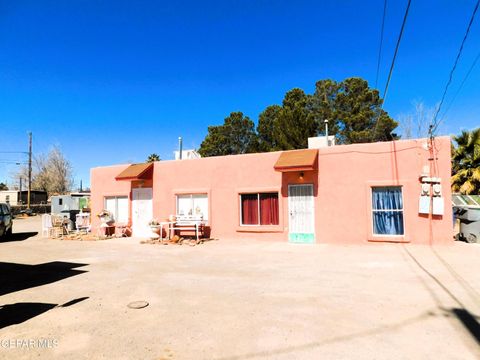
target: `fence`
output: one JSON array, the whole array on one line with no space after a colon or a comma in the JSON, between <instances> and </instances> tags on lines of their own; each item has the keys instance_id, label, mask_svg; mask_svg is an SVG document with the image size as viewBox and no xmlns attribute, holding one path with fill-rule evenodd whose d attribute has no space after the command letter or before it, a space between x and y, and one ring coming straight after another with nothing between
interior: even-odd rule
<instances>
[{"instance_id":1,"label":"fence","mask_svg":"<svg viewBox=\"0 0 480 360\"><path fill-rule=\"evenodd\" d=\"M32 213L44 214L52 212L51 211L51 205L45 204L31 204L30 207ZM11 210L13 215L17 215L22 213L26 211L27 209L27 205L14 205L16 206L11 206Z\"/></svg>"}]
</instances>

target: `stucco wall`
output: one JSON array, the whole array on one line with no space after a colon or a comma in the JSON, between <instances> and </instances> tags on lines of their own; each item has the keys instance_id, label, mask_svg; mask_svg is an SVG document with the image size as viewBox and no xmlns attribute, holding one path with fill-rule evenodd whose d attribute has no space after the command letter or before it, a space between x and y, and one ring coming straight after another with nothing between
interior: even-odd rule
<instances>
[{"instance_id":1,"label":"stucco wall","mask_svg":"<svg viewBox=\"0 0 480 360\"><path fill-rule=\"evenodd\" d=\"M131 200L131 184L127 181L116 181L114 176L116 176L129 165L116 165L112 166L95 168L91 169L90 177L91 191L91 214L93 229L95 231L99 224L99 219L96 215L100 213L104 208L104 197L111 196L128 196Z\"/></svg>"},{"instance_id":2,"label":"stucco wall","mask_svg":"<svg viewBox=\"0 0 480 360\"><path fill-rule=\"evenodd\" d=\"M174 214L176 209L175 194L188 193L207 193L209 200L209 223L212 237L258 237L259 233L248 227L249 232L244 232L245 227L240 228L239 201L239 193L248 192L281 191L282 174L272 169L280 153L265 153L263 154L252 154L237 156L229 156L177 161L168 161L156 163L154 173L154 215L161 219L167 218L169 214ZM261 231L268 231L267 235L261 234L265 239L284 239L284 217L280 215L280 225L276 226L262 227ZM280 212L285 208L286 198L279 197Z\"/></svg>"},{"instance_id":3,"label":"stucco wall","mask_svg":"<svg viewBox=\"0 0 480 360\"><path fill-rule=\"evenodd\" d=\"M314 183L316 243L365 243L370 240L394 240L389 238L373 237L372 232L371 205L371 186L382 185L402 185L404 204L405 236L396 240L415 243L447 243L452 241L452 213L450 203L450 139L446 137L436 138L434 152L425 148L426 139L330 147L319 150L318 172L305 172L302 180L298 172L282 173L274 171L273 167L280 153L253 154L175 161L155 162L153 178L153 210L155 218L162 220L176 212L175 194L190 193L207 193L209 200L209 223L212 238L259 238L267 240L288 240L288 204L287 189L289 183ZM252 228L240 227L239 202L239 193L273 191L279 191L280 225ZM127 181L115 181L114 177L129 165L117 166L91 169L92 207L93 216L102 210L104 196L131 195L131 184ZM438 176L442 178L445 213L442 217L432 217L418 214L418 201L421 185L419 179L423 166L431 164L432 173L438 167ZM98 219L94 216L94 225L98 225ZM436 158L436 168L433 164L432 157Z\"/></svg>"},{"instance_id":4,"label":"stucco wall","mask_svg":"<svg viewBox=\"0 0 480 360\"><path fill-rule=\"evenodd\" d=\"M444 243L451 242L453 237L450 180L451 167L450 158L450 137L438 137L435 141L438 175L442 180L443 196L445 200L445 213L442 217L436 216L431 219L427 215L418 215L418 204L421 187L419 179L424 165L429 165L433 173L434 168L430 151L425 149L426 139L411 140L381 143L338 146L320 150L319 157L319 174L317 227L318 239L336 243L357 243L369 240L394 240L390 238L374 237L372 233L371 202L371 186L381 185L401 185L403 191L405 227L404 241L427 244L434 238L436 243Z\"/></svg>"}]
</instances>

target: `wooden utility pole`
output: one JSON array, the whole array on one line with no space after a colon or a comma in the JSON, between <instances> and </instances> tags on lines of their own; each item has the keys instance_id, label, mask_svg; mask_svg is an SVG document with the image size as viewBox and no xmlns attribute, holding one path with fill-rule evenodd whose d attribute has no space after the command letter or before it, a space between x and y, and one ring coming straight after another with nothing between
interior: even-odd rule
<instances>
[{"instance_id":1,"label":"wooden utility pole","mask_svg":"<svg viewBox=\"0 0 480 360\"><path fill-rule=\"evenodd\" d=\"M32 176L32 134L30 131L29 136L29 151L28 170L28 185L27 204L27 209L30 209L31 188Z\"/></svg>"}]
</instances>

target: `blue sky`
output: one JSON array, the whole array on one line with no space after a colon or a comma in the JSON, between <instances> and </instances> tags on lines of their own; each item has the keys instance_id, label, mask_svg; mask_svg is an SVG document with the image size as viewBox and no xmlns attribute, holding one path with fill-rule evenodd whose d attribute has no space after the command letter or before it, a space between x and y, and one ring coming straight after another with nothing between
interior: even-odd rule
<instances>
[{"instance_id":1,"label":"blue sky","mask_svg":"<svg viewBox=\"0 0 480 360\"><path fill-rule=\"evenodd\" d=\"M46 153L53 144L59 146L73 165L76 182L88 184L90 167L129 162L141 162L152 152L158 153L162 159L171 159L179 136L184 137L184 148L197 148L206 134L208 125L221 124L231 111L242 111L256 122L259 113L267 106L281 101L285 92L295 86L312 93L316 80L328 78L339 80L354 76L364 77L374 87L383 0L367 1L172 1L0 1L0 151L27 151L28 131L33 131L35 153ZM384 109L396 118L413 110L412 101L421 101L432 108L439 100L474 6L475 0L413 0ZM447 135L480 126L480 64L477 64L442 124L441 131ZM388 3L379 87L383 90L407 0ZM447 105L480 50L480 14L472 29L446 101ZM22 155L0 153L0 182L8 180L16 166L1 162L26 159Z\"/></svg>"}]
</instances>

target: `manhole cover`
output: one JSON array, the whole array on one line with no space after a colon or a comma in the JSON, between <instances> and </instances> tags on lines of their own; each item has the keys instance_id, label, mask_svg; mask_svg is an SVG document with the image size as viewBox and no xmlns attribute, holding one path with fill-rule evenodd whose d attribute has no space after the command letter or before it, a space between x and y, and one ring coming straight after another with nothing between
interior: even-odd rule
<instances>
[{"instance_id":1,"label":"manhole cover","mask_svg":"<svg viewBox=\"0 0 480 360\"><path fill-rule=\"evenodd\" d=\"M139 309L147 307L149 304L148 302L144 301L136 301L129 303L127 306L130 308L135 309Z\"/></svg>"}]
</instances>

